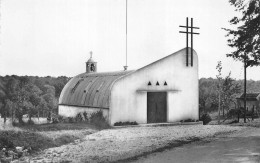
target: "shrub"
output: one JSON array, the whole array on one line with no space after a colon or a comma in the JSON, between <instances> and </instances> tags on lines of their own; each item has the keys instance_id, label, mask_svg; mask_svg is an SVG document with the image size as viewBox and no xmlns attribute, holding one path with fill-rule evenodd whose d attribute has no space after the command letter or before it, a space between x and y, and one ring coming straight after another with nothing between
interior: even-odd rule
<instances>
[{"instance_id":1,"label":"shrub","mask_svg":"<svg viewBox=\"0 0 260 163\"><path fill-rule=\"evenodd\" d=\"M63 135L62 135L58 137L55 139L54 140L55 143L53 143L57 146L64 145L62 144L67 144L75 140L76 139L78 138L76 138L72 135L69 135L65 134Z\"/></svg>"},{"instance_id":2,"label":"shrub","mask_svg":"<svg viewBox=\"0 0 260 163\"><path fill-rule=\"evenodd\" d=\"M52 123L55 124L60 122L58 118L52 118Z\"/></svg>"},{"instance_id":3,"label":"shrub","mask_svg":"<svg viewBox=\"0 0 260 163\"><path fill-rule=\"evenodd\" d=\"M85 121L89 121L88 114L87 112L83 112L83 116Z\"/></svg>"},{"instance_id":4,"label":"shrub","mask_svg":"<svg viewBox=\"0 0 260 163\"><path fill-rule=\"evenodd\" d=\"M12 126L19 126L19 123L15 121L12 121Z\"/></svg>"},{"instance_id":5,"label":"shrub","mask_svg":"<svg viewBox=\"0 0 260 163\"><path fill-rule=\"evenodd\" d=\"M106 119L103 115L103 113L100 109L99 111L92 113L91 114L89 118L89 122L94 125L100 128L109 128L109 124L108 124Z\"/></svg>"},{"instance_id":6,"label":"shrub","mask_svg":"<svg viewBox=\"0 0 260 163\"><path fill-rule=\"evenodd\" d=\"M66 117L64 117L60 115L58 115L58 122L63 122L65 118Z\"/></svg>"},{"instance_id":7,"label":"shrub","mask_svg":"<svg viewBox=\"0 0 260 163\"><path fill-rule=\"evenodd\" d=\"M14 148L14 146L13 142L8 139L8 135L4 136L1 136L0 139L0 149L5 148L3 147L8 148Z\"/></svg>"},{"instance_id":8,"label":"shrub","mask_svg":"<svg viewBox=\"0 0 260 163\"><path fill-rule=\"evenodd\" d=\"M138 125L138 123L136 121L132 122L126 121L128 122L120 122L122 121L114 123L114 126L120 126L133 125Z\"/></svg>"},{"instance_id":9,"label":"shrub","mask_svg":"<svg viewBox=\"0 0 260 163\"><path fill-rule=\"evenodd\" d=\"M189 119L191 118L183 120L179 121L181 122L198 122L198 119L197 121L194 119Z\"/></svg>"},{"instance_id":10,"label":"shrub","mask_svg":"<svg viewBox=\"0 0 260 163\"><path fill-rule=\"evenodd\" d=\"M232 121L227 124L239 123L238 122L238 120L232 120Z\"/></svg>"},{"instance_id":11,"label":"shrub","mask_svg":"<svg viewBox=\"0 0 260 163\"><path fill-rule=\"evenodd\" d=\"M51 121L51 116L50 113L47 117L47 121Z\"/></svg>"},{"instance_id":12,"label":"shrub","mask_svg":"<svg viewBox=\"0 0 260 163\"><path fill-rule=\"evenodd\" d=\"M209 123L212 119L209 114L206 113L202 115L200 119L202 122L203 120L203 125L205 125Z\"/></svg>"},{"instance_id":13,"label":"shrub","mask_svg":"<svg viewBox=\"0 0 260 163\"><path fill-rule=\"evenodd\" d=\"M34 124L34 121L30 119L29 119L27 123L27 124L32 125Z\"/></svg>"},{"instance_id":14,"label":"shrub","mask_svg":"<svg viewBox=\"0 0 260 163\"><path fill-rule=\"evenodd\" d=\"M78 113L75 118L75 121L78 122L82 122L83 121L83 117L82 117L81 113Z\"/></svg>"},{"instance_id":15,"label":"shrub","mask_svg":"<svg viewBox=\"0 0 260 163\"><path fill-rule=\"evenodd\" d=\"M75 122L75 118L71 117L69 117L67 118L69 123L74 123Z\"/></svg>"},{"instance_id":16,"label":"shrub","mask_svg":"<svg viewBox=\"0 0 260 163\"><path fill-rule=\"evenodd\" d=\"M238 113L239 115L239 110L237 109L230 109L227 114L229 118L230 117L237 117Z\"/></svg>"},{"instance_id":17,"label":"shrub","mask_svg":"<svg viewBox=\"0 0 260 163\"><path fill-rule=\"evenodd\" d=\"M185 122L195 122L195 119L187 119L185 120L183 121Z\"/></svg>"}]
</instances>

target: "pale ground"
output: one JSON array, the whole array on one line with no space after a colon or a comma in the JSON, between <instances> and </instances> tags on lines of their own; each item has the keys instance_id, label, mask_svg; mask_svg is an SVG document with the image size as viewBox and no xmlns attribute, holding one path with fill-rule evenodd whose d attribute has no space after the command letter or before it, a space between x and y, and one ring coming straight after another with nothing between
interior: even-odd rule
<instances>
[{"instance_id":1,"label":"pale ground","mask_svg":"<svg viewBox=\"0 0 260 163\"><path fill-rule=\"evenodd\" d=\"M65 160L75 162L109 162L127 159L136 156L155 151L174 144L180 141L190 140L196 138L202 139L207 137L211 137L217 134L222 133L228 133L242 130L243 127L234 126L210 125L183 125L181 126L140 127L124 128L103 130L87 136L83 140L78 140L73 143L59 147L53 148L48 149L42 152L37 156L31 159L30 158L31 162L60 162Z\"/></svg>"},{"instance_id":2,"label":"pale ground","mask_svg":"<svg viewBox=\"0 0 260 163\"><path fill-rule=\"evenodd\" d=\"M229 163L233 162L242 163L240 162L253 163L260 162L260 128L252 127L247 127L241 131L226 135L220 135L214 138L204 139L201 141L191 143L178 147L160 152L156 152L134 160L130 160L129 163L157 163L161 162L166 163L171 163L175 162L180 163L186 163L190 162L199 163Z\"/></svg>"}]
</instances>

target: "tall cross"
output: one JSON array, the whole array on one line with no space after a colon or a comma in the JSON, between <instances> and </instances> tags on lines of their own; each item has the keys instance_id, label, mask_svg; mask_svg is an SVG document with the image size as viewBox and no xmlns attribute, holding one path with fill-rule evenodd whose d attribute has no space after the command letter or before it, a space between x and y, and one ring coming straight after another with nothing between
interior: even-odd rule
<instances>
[{"instance_id":1,"label":"tall cross","mask_svg":"<svg viewBox=\"0 0 260 163\"><path fill-rule=\"evenodd\" d=\"M91 50L90 52L90 58L92 58L92 56L93 52Z\"/></svg>"},{"instance_id":2,"label":"tall cross","mask_svg":"<svg viewBox=\"0 0 260 163\"><path fill-rule=\"evenodd\" d=\"M188 54L189 38L189 34L191 34L191 66L193 66L193 34L200 34L198 33L193 32L193 29L199 29L199 27L193 27L193 18L191 18L191 26L189 26L189 20L187 16L186 21L186 26L178 26L181 27L186 28L186 31L179 31L179 33L186 33L186 66L188 66ZM189 33L189 28L191 29Z\"/></svg>"}]
</instances>

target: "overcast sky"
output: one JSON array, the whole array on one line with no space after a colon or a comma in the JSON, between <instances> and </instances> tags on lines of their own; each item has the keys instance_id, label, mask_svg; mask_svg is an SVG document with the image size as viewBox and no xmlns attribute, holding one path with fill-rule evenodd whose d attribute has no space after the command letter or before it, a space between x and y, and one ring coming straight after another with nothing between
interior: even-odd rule
<instances>
[{"instance_id":1,"label":"overcast sky","mask_svg":"<svg viewBox=\"0 0 260 163\"><path fill-rule=\"evenodd\" d=\"M89 57L89 52L93 50L93 59L98 62L97 66L98 72L123 70L125 63L125 0L1 0L1 40L0 63L0 76L16 74L19 75L48 76L59 76L63 75L72 77L80 73L85 72L85 63ZM231 50L227 45L225 36L226 32L220 28L225 27L230 27L228 22L233 16L237 15L233 7L229 5L228 0L128 0L128 63L129 69L137 69L179 50L186 47L185 35L179 33L179 25L185 25L186 21L186 17L194 17L194 25L201 28L195 31L201 34L194 36L194 47L199 57L199 77L211 77L215 78L217 71L215 68L220 59L223 63L223 71L225 76L230 71L232 71L232 77L239 79L243 79L243 74L242 63L233 61L233 59L225 57ZM248 79L260 80L260 67L255 68L248 68Z\"/></svg>"}]
</instances>

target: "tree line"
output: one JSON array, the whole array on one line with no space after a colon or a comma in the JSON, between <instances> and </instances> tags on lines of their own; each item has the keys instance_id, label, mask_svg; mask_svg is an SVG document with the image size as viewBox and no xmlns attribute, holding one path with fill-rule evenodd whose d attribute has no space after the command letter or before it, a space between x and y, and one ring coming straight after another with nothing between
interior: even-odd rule
<instances>
[{"instance_id":1,"label":"tree line","mask_svg":"<svg viewBox=\"0 0 260 163\"><path fill-rule=\"evenodd\" d=\"M220 80L217 78L201 78L199 81L199 103L200 111L203 113L215 112L218 111L219 105L220 102L221 113L223 117L225 114L231 109L237 109L236 98L242 94L243 92L244 83L243 80L236 80L231 78L229 73L226 77L222 77ZM260 81L248 80L247 83L247 93L260 93ZM219 99L219 92L220 94L220 101Z\"/></svg>"},{"instance_id":2,"label":"tree line","mask_svg":"<svg viewBox=\"0 0 260 163\"><path fill-rule=\"evenodd\" d=\"M58 113L58 99L63 88L70 78L69 77L61 76L56 78L48 76L47 77L23 76L19 76L14 75L10 76L0 76L0 111L1 117L6 119L8 117L19 120L19 123L23 123L22 119L24 114L28 115L29 119L33 117L48 117L52 113ZM223 115L231 109L235 108L236 104L236 97L242 94L243 86L243 80L236 80L231 78L229 73L225 78L220 74L215 78L203 78L199 79L199 107L201 112L204 113L218 111L219 103ZM260 92L260 81L248 80L247 83L247 92ZM219 92L221 97L219 102Z\"/></svg>"},{"instance_id":3,"label":"tree line","mask_svg":"<svg viewBox=\"0 0 260 163\"><path fill-rule=\"evenodd\" d=\"M14 75L10 76L6 76L0 76L0 112L2 119L3 117L5 122L7 117L11 117L13 121L17 119L19 123L23 123L23 115L27 115L30 122L32 117L48 117L52 113L58 113L58 99L63 88L70 78L64 76L56 77L58 78L47 76L48 77L26 76L18 76Z\"/></svg>"}]
</instances>

